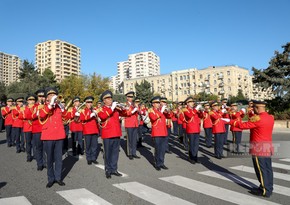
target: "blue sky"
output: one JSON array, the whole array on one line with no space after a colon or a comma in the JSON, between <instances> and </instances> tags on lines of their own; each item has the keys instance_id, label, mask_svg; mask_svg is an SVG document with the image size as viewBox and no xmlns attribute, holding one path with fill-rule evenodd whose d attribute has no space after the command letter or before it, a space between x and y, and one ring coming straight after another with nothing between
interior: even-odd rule
<instances>
[{"instance_id":1,"label":"blue sky","mask_svg":"<svg viewBox=\"0 0 290 205\"><path fill-rule=\"evenodd\" d=\"M249 69L253 67L260 68L266 68L270 59L276 50L282 51L281 46L290 41L290 0L149 0L143 1L133 0L2 0L0 8L0 51L17 55L21 58L34 61L34 47L37 43L57 39L63 40L81 47L82 73L89 74L96 73L106 77L117 74L117 62L127 60L129 54L144 51L153 51L160 57L162 74L168 73L172 71L195 67L199 69L214 65L238 65Z\"/></svg>"}]
</instances>

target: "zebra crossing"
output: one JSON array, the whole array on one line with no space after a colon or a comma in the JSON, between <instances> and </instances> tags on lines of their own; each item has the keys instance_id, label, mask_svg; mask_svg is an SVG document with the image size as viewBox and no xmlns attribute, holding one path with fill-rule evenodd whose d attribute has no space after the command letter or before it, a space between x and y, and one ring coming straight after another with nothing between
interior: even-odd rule
<instances>
[{"instance_id":1,"label":"zebra crossing","mask_svg":"<svg viewBox=\"0 0 290 205\"><path fill-rule=\"evenodd\" d=\"M259 183L255 175L253 167L248 167L241 165L228 168L236 172L225 172L214 170L210 170L197 172L197 176L202 176L208 178L214 178L220 181L219 186L204 182L200 179L198 180L178 175L160 177L155 179L165 187L172 186L176 189L187 190L193 193L199 193L207 197L213 198L228 202L235 204L248 205L276 205L281 203L268 199L254 196L249 194L228 189L223 187L223 183L235 183L249 188L258 187ZM147 184L143 184L136 181L130 181L130 177L123 173L129 182L121 182L112 184L112 189L116 189L122 192L128 193L131 197L135 197L139 200L150 203L151 204L164 205L162 204L171 205L179 204L190 205L199 204L194 199L190 200L183 199L175 195L175 193L168 193L168 191L158 189L151 187ZM92 205L97 204L104 205L119 204L110 198L103 198L98 195L85 188L78 188L80 189L75 189L56 191L56 197L60 197L66 200L67 204L78 205ZM279 180L290 181L290 174L286 174L289 167L290 158L288 159L279 159L279 162L273 162L273 167L285 170L285 173L274 172L274 179L280 179L273 182L279 183ZM25 196L16 196L18 197L2 198L0 200L0 205L33 205ZM280 195L286 197L290 200L290 187L285 186L285 182L283 185L274 184L274 194ZM103 169L102 165L98 165L97 167ZM247 173L247 177L242 175Z\"/></svg>"}]
</instances>

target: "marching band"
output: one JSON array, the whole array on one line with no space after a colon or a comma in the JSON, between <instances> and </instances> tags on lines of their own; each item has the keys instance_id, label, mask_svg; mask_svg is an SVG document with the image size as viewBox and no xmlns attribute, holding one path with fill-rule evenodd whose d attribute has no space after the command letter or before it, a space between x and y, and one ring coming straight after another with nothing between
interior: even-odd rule
<instances>
[{"instance_id":1,"label":"marching band","mask_svg":"<svg viewBox=\"0 0 290 205\"><path fill-rule=\"evenodd\" d=\"M48 180L46 187L50 188L56 183L62 186L66 185L61 179L62 161L62 155L71 147L73 156L86 154L87 165L97 164L98 151L103 150L103 155L105 167L105 175L108 179L114 176L123 176L118 171L118 164L120 145L122 134L122 119L124 119L124 126L126 130L126 154L130 160L141 158L137 154L137 149L142 148L146 131L150 132L154 148L154 166L157 171L169 169L165 164L165 153L172 153L170 146L172 140L178 141L188 155L188 161L193 164L199 163L198 152L201 140L200 133L202 124L205 133L204 140L205 146L210 149L214 146L214 155L218 160L225 157L223 153L224 145L228 143L227 132L229 125L233 138L232 142L235 146L233 152L240 153L240 146L243 129L252 129L254 125L242 123L243 116L248 116L248 123L256 123L260 115L254 109L263 102L250 101L247 109L243 108L239 110L237 102L227 106L227 99L223 99L221 105L215 101L199 103L195 101L193 97L189 97L181 102L174 102L172 106L165 97L155 96L150 100L151 108L146 107L139 99L135 97L135 92L131 91L125 94L127 103L114 102L112 92L108 90L103 92L95 107L93 103L95 99L91 96L87 96L82 103L80 97L76 96L66 104L64 99L58 92L56 88L49 87L44 90L40 89L33 94L28 94L24 103L24 97L19 97L14 101L13 97L7 99L6 106L1 108L1 113L5 123L7 143L8 147L16 147L16 153L27 152L27 163L35 159L37 163L37 170L41 171L46 167ZM269 161L258 158L252 162L257 168L260 162L269 166ZM261 187L263 194L268 196L272 191L272 187ZM102 141L102 149L98 142ZM257 176L261 178L262 171ZM69 132L71 136L69 141Z\"/></svg>"}]
</instances>

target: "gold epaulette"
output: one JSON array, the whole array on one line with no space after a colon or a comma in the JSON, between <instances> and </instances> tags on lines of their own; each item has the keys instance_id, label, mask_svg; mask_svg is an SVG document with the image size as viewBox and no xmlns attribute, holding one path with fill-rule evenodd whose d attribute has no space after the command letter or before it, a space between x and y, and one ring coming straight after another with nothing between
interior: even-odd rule
<instances>
[{"instance_id":1,"label":"gold epaulette","mask_svg":"<svg viewBox=\"0 0 290 205\"><path fill-rule=\"evenodd\" d=\"M102 107L101 107L97 109L96 110L97 113L102 112Z\"/></svg>"},{"instance_id":2,"label":"gold epaulette","mask_svg":"<svg viewBox=\"0 0 290 205\"><path fill-rule=\"evenodd\" d=\"M186 108L182 108L181 111L184 112L188 111L188 109Z\"/></svg>"},{"instance_id":3,"label":"gold epaulette","mask_svg":"<svg viewBox=\"0 0 290 205\"><path fill-rule=\"evenodd\" d=\"M69 109L68 107L68 112L72 112L73 108L71 106Z\"/></svg>"},{"instance_id":4,"label":"gold epaulette","mask_svg":"<svg viewBox=\"0 0 290 205\"><path fill-rule=\"evenodd\" d=\"M258 122L260 120L260 116L259 115L255 115L250 118L250 122Z\"/></svg>"},{"instance_id":5,"label":"gold epaulette","mask_svg":"<svg viewBox=\"0 0 290 205\"><path fill-rule=\"evenodd\" d=\"M209 114L210 115L214 114L214 112L212 111L210 111Z\"/></svg>"},{"instance_id":6,"label":"gold epaulette","mask_svg":"<svg viewBox=\"0 0 290 205\"><path fill-rule=\"evenodd\" d=\"M154 111L152 110L154 109L150 108L148 109L148 113L150 113Z\"/></svg>"},{"instance_id":7,"label":"gold epaulette","mask_svg":"<svg viewBox=\"0 0 290 205\"><path fill-rule=\"evenodd\" d=\"M5 107L1 107L1 111L5 109Z\"/></svg>"},{"instance_id":8,"label":"gold epaulette","mask_svg":"<svg viewBox=\"0 0 290 205\"><path fill-rule=\"evenodd\" d=\"M20 111L24 111L25 109L25 107L22 107L21 106Z\"/></svg>"},{"instance_id":9,"label":"gold epaulette","mask_svg":"<svg viewBox=\"0 0 290 205\"><path fill-rule=\"evenodd\" d=\"M38 110L43 109L45 107L43 106L45 105L41 104L39 105L38 106Z\"/></svg>"}]
</instances>

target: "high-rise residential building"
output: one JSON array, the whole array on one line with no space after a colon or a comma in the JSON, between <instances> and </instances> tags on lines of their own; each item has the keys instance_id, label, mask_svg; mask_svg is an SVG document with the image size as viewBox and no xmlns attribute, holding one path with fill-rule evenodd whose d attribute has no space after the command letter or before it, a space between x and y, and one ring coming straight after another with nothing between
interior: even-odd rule
<instances>
[{"instance_id":1,"label":"high-rise residential building","mask_svg":"<svg viewBox=\"0 0 290 205\"><path fill-rule=\"evenodd\" d=\"M18 81L20 69L22 65L21 60L18 56L0 52L0 81L4 83L6 86L13 82Z\"/></svg>"},{"instance_id":2,"label":"high-rise residential building","mask_svg":"<svg viewBox=\"0 0 290 205\"><path fill-rule=\"evenodd\" d=\"M174 71L169 74L131 79L125 79L123 89L125 93L132 90L135 91L135 83L140 83L144 80L148 81L151 85L151 88L154 93L167 97L170 101L180 101L185 99L191 95L195 95L201 92L217 95L221 98L235 96L238 94L238 90L241 90L247 99L257 99L261 100L274 98L271 90L263 91L253 84L252 80L253 76L250 75L249 70L238 66L212 66L207 68L199 70L195 68L183 70Z\"/></svg>"},{"instance_id":3,"label":"high-rise residential building","mask_svg":"<svg viewBox=\"0 0 290 205\"><path fill-rule=\"evenodd\" d=\"M113 87L117 87L126 79L130 79L144 77L151 76L160 75L160 59L154 52L150 51L148 52L142 52L134 54L130 54L127 61L118 62L117 65L117 70L116 85Z\"/></svg>"},{"instance_id":4,"label":"high-rise residential building","mask_svg":"<svg viewBox=\"0 0 290 205\"><path fill-rule=\"evenodd\" d=\"M116 85L116 77L118 76L111 76L110 79L110 83L109 87L113 90L115 91L119 88L115 87Z\"/></svg>"},{"instance_id":5,"label":"high-rise residential building","mask_svg":"<svg viewBox=\"0 0 290 205\"><path fill-rule=\"evenodd\" d=\"M56 80L59 82L65 78L71 75L80 75L81 63L81 59L80 61L81 55L80 48L70 43L64 41L58 40L49 40L45 42L39 43L35 46L35 66L38 72L41 74L43 73L45 69L49 68L56 76Z\"/></svg>"}]
</instances>

